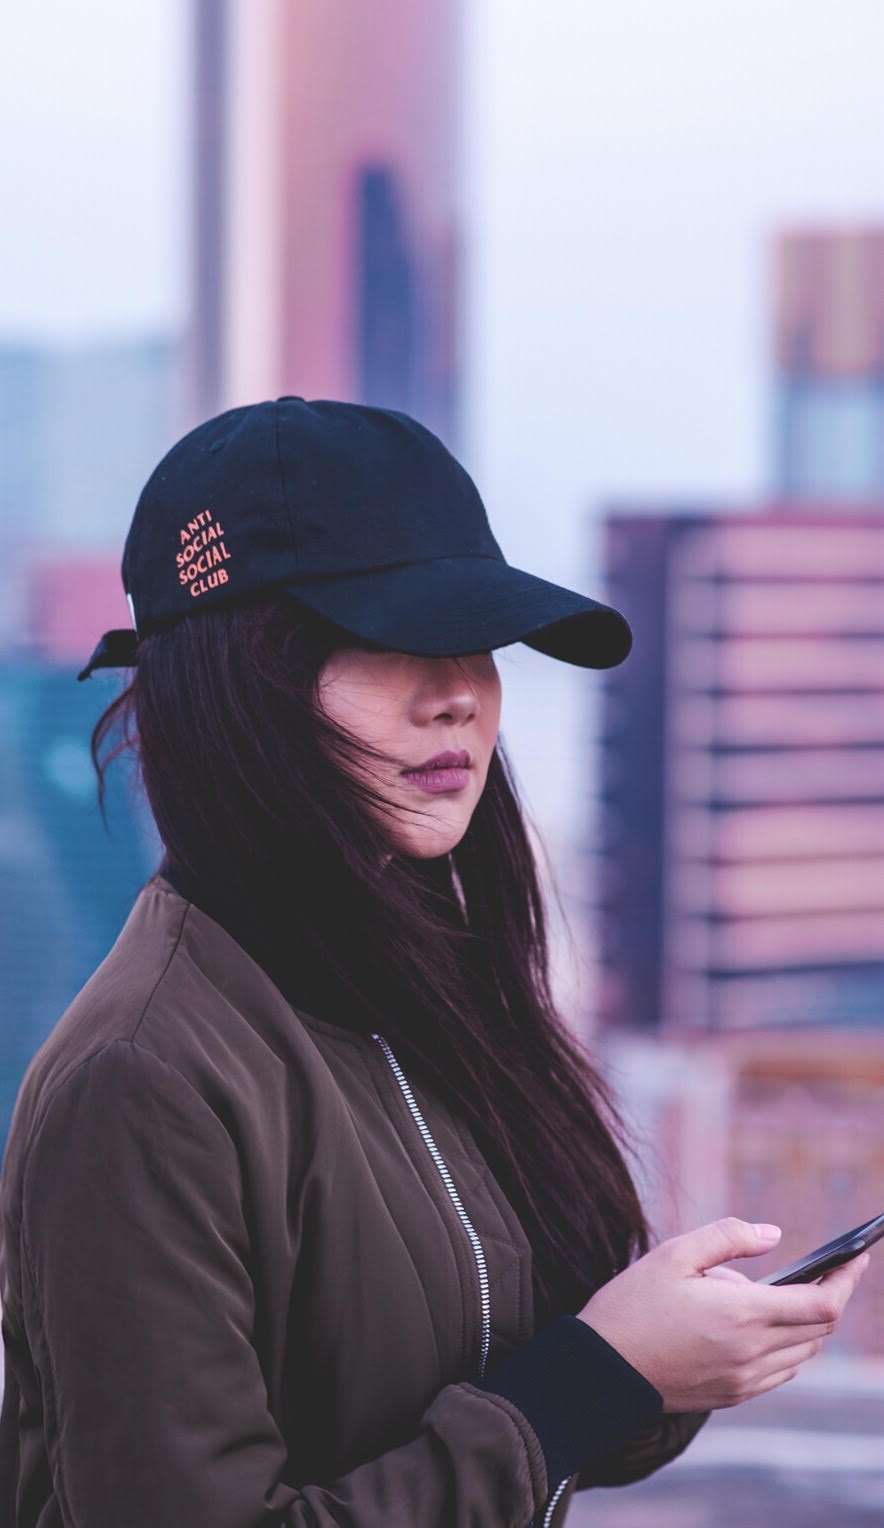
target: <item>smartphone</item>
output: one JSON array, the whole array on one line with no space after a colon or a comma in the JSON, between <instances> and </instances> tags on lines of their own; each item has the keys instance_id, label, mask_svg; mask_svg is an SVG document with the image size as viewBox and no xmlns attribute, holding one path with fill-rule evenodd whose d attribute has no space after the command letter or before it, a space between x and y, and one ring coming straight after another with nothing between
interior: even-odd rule
<instances>
[{"instance_id":1,"label":"smartphone","mask_svg":"<svg viewBox=\"0 0 884 1528\"><path fill-rule=\"evenodd\" d=\"M754 1281L761 1284L776 1285L810 1282L836 1267L849 1261L884 1236L884 1213L883 1213L819 1247L801 1259Z\"/></svg>"}]
</instances>

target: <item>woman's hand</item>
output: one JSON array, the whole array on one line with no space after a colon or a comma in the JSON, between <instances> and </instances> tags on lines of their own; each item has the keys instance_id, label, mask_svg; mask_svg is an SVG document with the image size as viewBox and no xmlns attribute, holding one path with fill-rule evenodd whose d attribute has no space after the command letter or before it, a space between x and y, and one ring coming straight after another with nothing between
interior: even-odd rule
<instances>
[{"instance_id":1,"label":"woman's hand","mask_svg":"<svg viewBox=\"0 0 884 1528\"><path fill-rule=\"evenodd\" d=\"M628 1360L663 1395L663 1412L711 1410L736 1405L793 1378L801 1364L818 1351L824 1338L834 1330L869 1261L868 1252L823 1276L817 1283L773 1286L759 1284L737 1271L717 1266L731 1258L764 1254L775 1245L775 1236L761 1237L748 1221L726 1217L660 1243L597 1290L578 1314Z\"/></svg>"}]
</instances>

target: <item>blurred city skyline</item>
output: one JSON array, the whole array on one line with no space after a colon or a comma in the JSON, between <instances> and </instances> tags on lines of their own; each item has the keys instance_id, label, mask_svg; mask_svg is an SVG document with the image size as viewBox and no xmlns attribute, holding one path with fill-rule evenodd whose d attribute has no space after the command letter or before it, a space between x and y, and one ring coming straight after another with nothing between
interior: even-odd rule
<instances>
[{"instance_id":1,"label":"blurred city skyline","mask_svg":"<svg viewBox=\"0 0 884 1528\"><path fill-rule=\"evenodd\" d=\"M465 209L464 316L466 462L509 538L511 561L539 555L552 578L585 559L583 509L612 493L753 496L768 485L770 241L780 223L874 221L884 210L878 146L884 137L884 108L877 72L880 9L874 0L854 0L848 20L832 0L786 4L625 1L608 12L570 0L536 10L483 0L462 10ZM0 117L6 141L17 145L0 170L3 203L17 210L0 289L0 337L57 340L181 329L188 321L191 9L168 0L134 0L123 10L101 0L42 7L39 29L28 12L10 13ZM552 503L561 514L560 534L552 543L536 534Z\"/></svg>"}]
</instances>

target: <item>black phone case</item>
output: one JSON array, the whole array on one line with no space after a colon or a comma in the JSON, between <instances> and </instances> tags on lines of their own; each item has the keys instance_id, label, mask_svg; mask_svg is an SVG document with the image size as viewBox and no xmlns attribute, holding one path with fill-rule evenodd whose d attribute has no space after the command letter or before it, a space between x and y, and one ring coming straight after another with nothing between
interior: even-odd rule
<instances>
[{"instance_id":1,"label":"black phone case","mask_svg":"<svg viewBox=\"0 0 884 1528\"><path fill-rule=\"evenodd\" d=\"M811 1282L832 1269L849 1261L884 1235L884 1213L817 1248L805 1257L755 1281L759 1283L771 1285Z\"/></svg>"}]
</instances>

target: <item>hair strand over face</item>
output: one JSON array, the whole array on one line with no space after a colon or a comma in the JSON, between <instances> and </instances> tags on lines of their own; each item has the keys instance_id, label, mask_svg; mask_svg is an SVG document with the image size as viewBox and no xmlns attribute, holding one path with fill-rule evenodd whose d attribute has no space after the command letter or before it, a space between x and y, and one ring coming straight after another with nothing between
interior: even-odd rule
<instances>
[{"instance_id":1,"label":"hair strand over face","mask_svg":"<svg viewBox=\"0 0 884 1528\"><path fill-rule=\"evenodd\" d=\"M193 615L141 641L133 679L95 722L91 743L103 816L105 769L122 750L131 750L165 850L204 886L219 888L232 907L246 908L269 949L287 951L287 980L303 1010L366 1033L381 1031L414 1081L434 1091L468 1124L526 1230L532 1248L536 1324L581 1309L594 1290L649 1247L649 1229L624 1154L630 1145L609 1084L556 1011L551 991L546 919L536 863L501 738L467 830L452 852L425 861L397 852L386 825L393 806L371 782L372 751L326 716L318 703L318 679L329 654L359 641L287 597L266 591L250 600ZM101 749L118 727L122 738L102 760Z\"/></svg>"}]
</instances>

